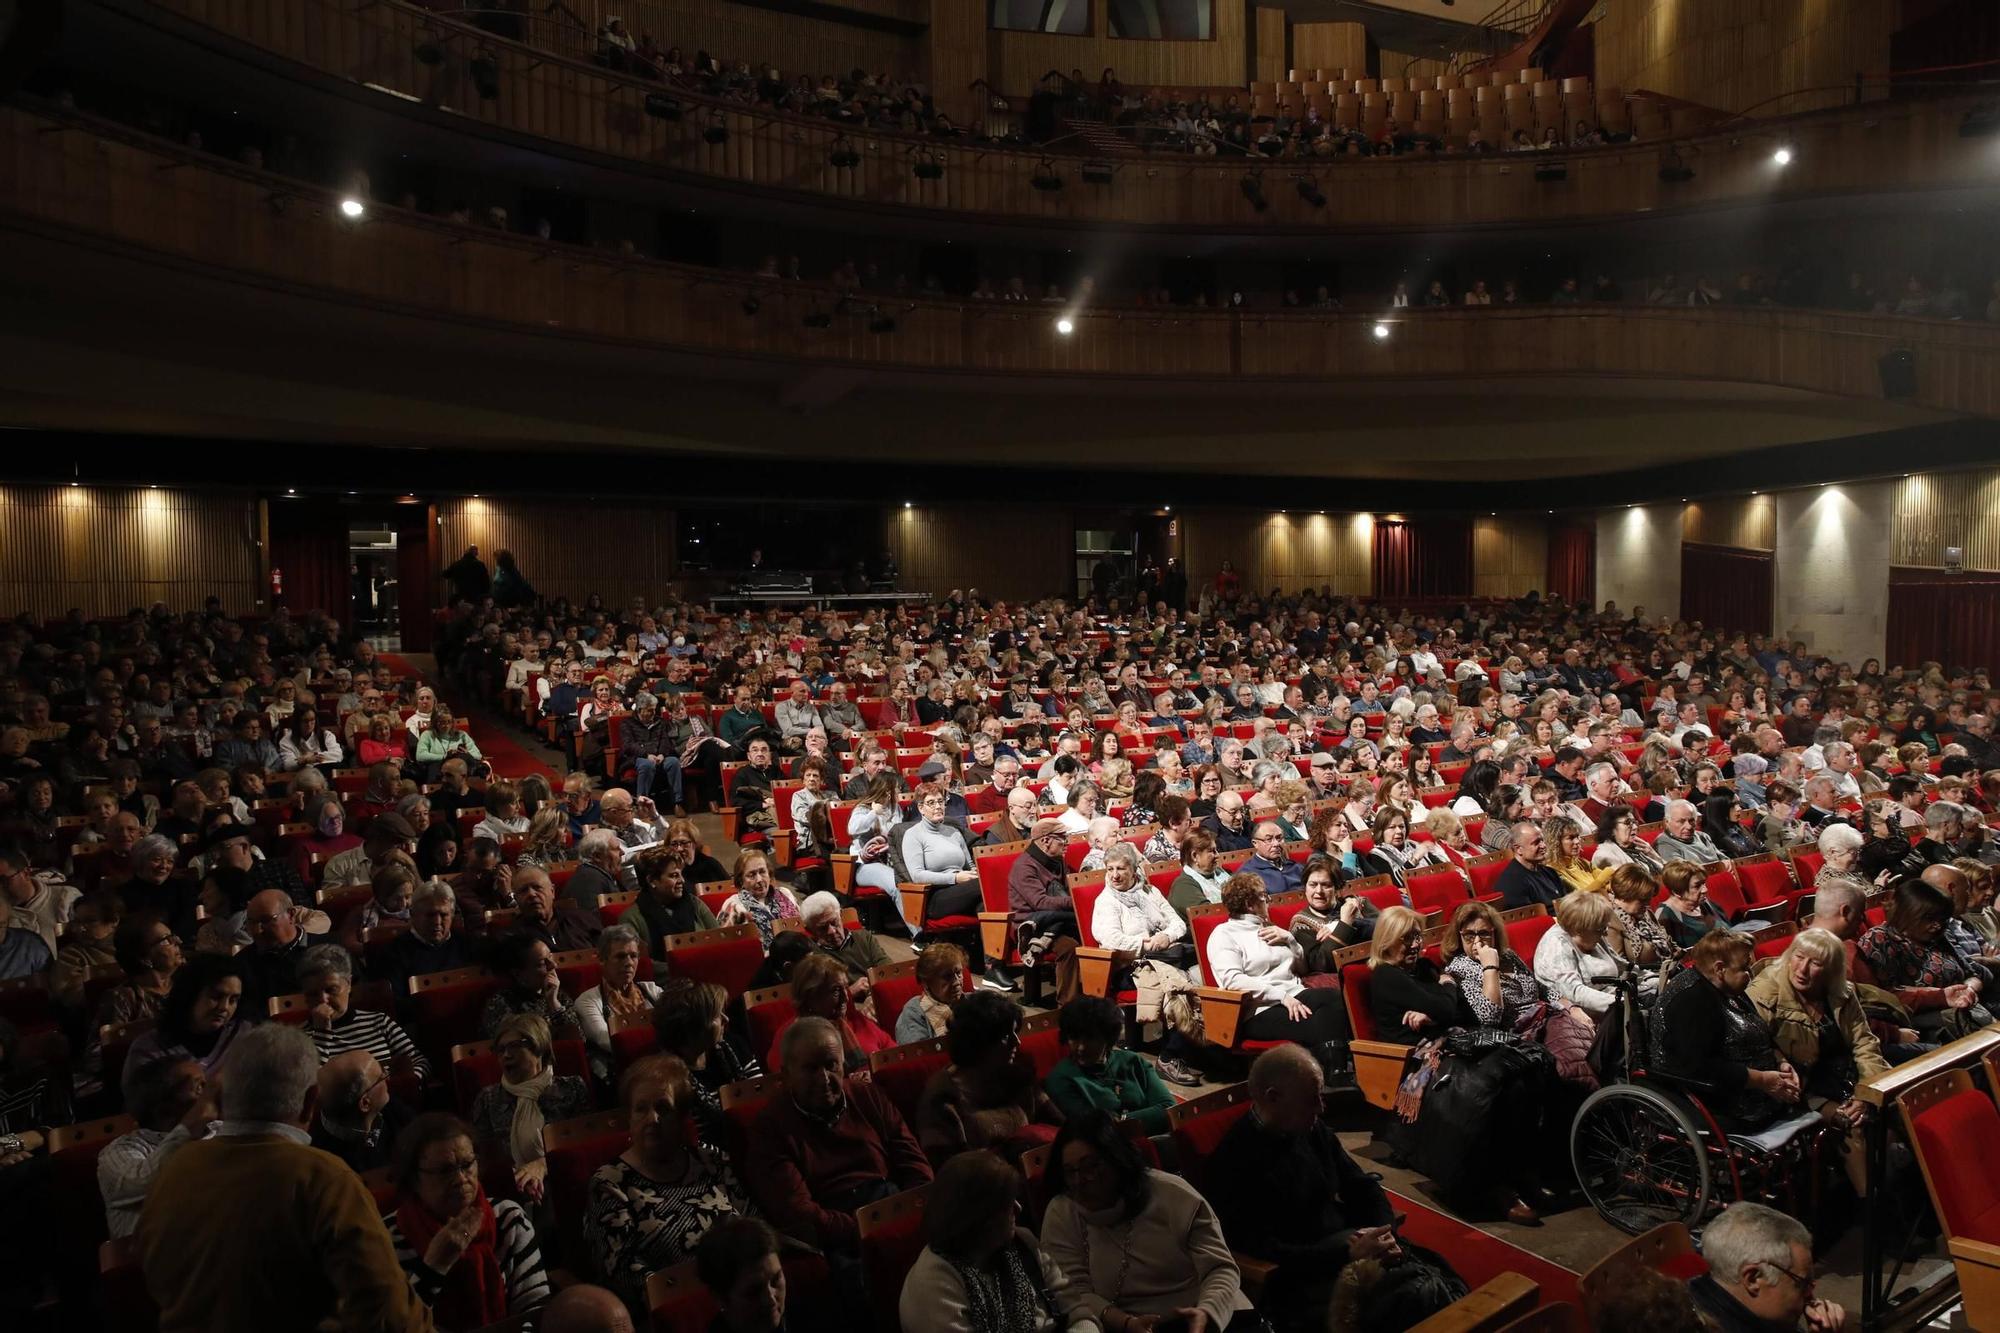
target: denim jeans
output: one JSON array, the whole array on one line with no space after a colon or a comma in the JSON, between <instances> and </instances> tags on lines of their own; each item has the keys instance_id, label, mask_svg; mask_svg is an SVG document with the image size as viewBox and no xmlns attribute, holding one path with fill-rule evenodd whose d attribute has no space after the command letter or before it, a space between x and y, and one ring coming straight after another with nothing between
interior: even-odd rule
<instances>
[{"instance_id":1,"label":"denim jeans","mask_svg":"<svg viewBox=\"0 0 2000 1333\"><path fill-rule=\"evenodd\" d=\"M668 755L657 762L647 756L639 756L634 760L636 796L650 796L656 779L663 779L674 806L683 805L683 789L681 767L678 757Z\"/></svg>"}]
</instances>

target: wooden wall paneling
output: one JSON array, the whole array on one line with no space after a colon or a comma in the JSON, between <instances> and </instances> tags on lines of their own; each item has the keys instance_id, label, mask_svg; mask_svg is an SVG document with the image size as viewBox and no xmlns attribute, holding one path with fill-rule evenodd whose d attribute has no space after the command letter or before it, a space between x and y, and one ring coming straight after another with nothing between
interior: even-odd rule
<instances>
[{"instance_id":1,"label":"wooden wall paneling","mask_svg":"<svg viewBox=\"0 0 2000 1333\"><path fill-rule=\"evenodd\" d=\"M1473 596L1480 597L1517 598L1532 590L1546 590L1549 536L1547 523L1539 518L1494 515L1473 518Z\"/></svg>"},{"instance_id":2,"label":"wooden wall paneling","mask_svg":"<svg viewBox=\"0 0 2000 1333\"><path fill-rule=\"evenodd\" d=\"M1245 80L1249 0L1215 0L1214 37L1207 41L1167 41L1109 38L1108 0L1092 0L1092 36L1070 36L1012 31L992 31L992 78L1001 90L1014 95L1032 92L1047 71L1081 69L1091 81L1109 66L1126 85L1241 87Z\"/></svg>"},{"instance_id":3,"label":"wooden wall paneling","mask_svg":"<svg viewBox=\"0 0 2000 1333\"><path fill-rule=\"evenodd\" d=\"M0 492L0 606L49 619L79 607L88 616L116 616L160 601L177 610L200 605L210 594L220 597L230 614L246 614L263 607L260 505L249 490L198 491L153 487L3 485Z\"/></svg>"},{"instance_id":4,"label":"wooden wall paneling","mask_svg":"<svg viewBox=\"0 0 2000 1333\"><path fill-rule=\"evenodd\" d=\"M960 125L975 125L982 109L982 99L969 85L986 77L988 64L987 6L984 0L929 0L929 26L921 42L925 60L923 73L936 105Z\"/></svg>"},{"instance_id":5,"label":"wooden wall paneling","mask_svg":"<svg viewBox=\"0 0 2000 1333\"><path fill-rule=\"evenodd\" d=\"M1436 57L1384 50L1378 52L1379 78L1413 78L1432 79L1449 71L1449 60Z\"/></svg>"},{"instance_id":6,"label":"wooden wall paneling","mask_svg":"<svg viewBox=\"0 0 2000 1333\"><path fill-rule=\"evenodd\" d=\"M1275 587L1287 593L1330 585L1335 593L1365 595L1372 590L1372 517L1368 514L1279 512L1233 509L1205 509L1180 515L1192 599L1214 578L1225 558L1231 562L1246 588L1262 594Z\"/></svg>"},{"instance_id":7,"label":"wooden wall paneling","mask_svg":"<svg viewBox=\"0 0 2000 1333\"><path fill-rule=\"evenodd\" d=\"M894 504L884 518L883 545L896 555L901 572L901 586L939 596L976 587L989 596L1011 600L1025 600L1049 596L1050 590L1072 586L1076 529L1069 509L1056 505Z\"/></svg>"},{"instance_id":8,"label":"wooden wall paneling","mask_svg":"<svg viewBox=\"0 0 2000 1333\"><path fill-rule=\"evenodd\" d=\"M1963 547L1963 567L1968 570L2000 571L2000 468L1918 474L1902 477L1895 503L1892 532L1891 565L1936 568L1944 566L1944 547Z\"/></svg>"},{"instance_id":9,"label":"wooden wall paneling","mask_svg":"<svg viewBox=\"0 0 2000 1333\"><path fill-rule=\"evenodd\" d=\"M1286 14L1282 9L1256 5L1254 9L1254 63L1251 77L1257 82L1281 82L1286 80L1293 58L1288 51Z\"/></svg>"},{"instance_id":10,"label":"wooden wall paneling","mask_svg":"<svg viewBox=\"0 0 2000 1333\"><path fill-rule=\"evenodd\" d=\"M1682 533L1684 542L1766 551L1775 549L1776 525L1776 501L1772 495L1738 495L1703 498L1690 502L1683 511Z\"/></svg>"},{"instance_id":11,"label":"wooden wall paneling","mask_svg":"<svg viewBox=\"0 0 2000 1333\"><path fill-rule=\"evenodd\" d=\"M579 603L592 592L600 593L608 605L621 606L640 596L655 605L664 598L674 578L677 513L665 504L553 499L460 497L439 501L438 549L445 564L458 559L468 545L476 544L490 565L496 550L510 549L526 578L546 597L565 596Z\"/></svg>"},{"instance_id":12,"label":"wooden wall paneling","mask_svg":"<svg viewBox=\"0 0 2000 1333\"><path fill-rule=\"evenodd\" d=\"M1890 68L1890 38L1898 22L1898 0L1625 0L1602 8L1593 33L1598 86L1651 91L1732 112L1769 116L1843 105L1852 100L1856 74L1879 75ZM1869 98L1886 97L1886 85L1876 83L1865 90Z\"/></svg>"},{"instance_id":13,"label":"wooden wall paneling","mask_svg":"<svg viewBox=\"0 0 2000 1333\"><path fill-rule=\"evenodd\" d=\"M1366 77L1368 36L1363 24L1352 22L1302 22L1293 24L1291 65L1304 70L1319 69L1331 79L1335 71L1346 69L1353 78Z\"/></svg>"}]
</instances>

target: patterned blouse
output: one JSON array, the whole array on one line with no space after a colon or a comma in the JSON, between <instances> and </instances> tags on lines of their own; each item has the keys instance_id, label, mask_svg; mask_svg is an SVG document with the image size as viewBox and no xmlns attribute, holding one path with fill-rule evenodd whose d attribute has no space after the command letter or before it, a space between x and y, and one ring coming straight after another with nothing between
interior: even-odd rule
<instances>
[{"instance_id":1,"label":"patterned blouse","mask_svg":"<svg viewBox=\"0 0 2000 1333\"><path fill-rule=\"evenodd\" d=\"M636 1312L645 1309L645 1287L648 1274L688 1259L712 1225L732 1215L749 1215L753 1209L726 1156L705 1147L691 1147L686 1172L678 1182L655 1181L621 1159L601 1167L591 1179L584 1231L591 1259L598 1275Z\"/></svg>"},{"instance_id":2,"label":"patterned blouse","mask_svg":"<svg viewBox=\"0 0 2000 1333\"><path fill-rule=\"evenodd\" d=\"M1903 932L1884 924L1869 928L1856 942L1857 950L1875 976L1877 984L1887 989L1942 988L1966 982L1970 972L1963 960L1948 947L1937 947L1921 944Z\"/></svg>"},{"instance_id":3,"label":"patterned blouse","mask_svg":"<svg viewBox=\"0 0 2000 1333\"><path fill-rule=\"evenodd\" d=\"M1535 1018L1538 1007L1547 1002L1541 985L1526 962L1510 950L1500 953L1502 1004L1497 1007L1487 999L1483 987L1483 969L1478 960L1470 954L1460 953L1444 968L1446 975L1456 980L1472 1012L1482 1027L1517 1030Z\"/></svg>"}]
</instances>

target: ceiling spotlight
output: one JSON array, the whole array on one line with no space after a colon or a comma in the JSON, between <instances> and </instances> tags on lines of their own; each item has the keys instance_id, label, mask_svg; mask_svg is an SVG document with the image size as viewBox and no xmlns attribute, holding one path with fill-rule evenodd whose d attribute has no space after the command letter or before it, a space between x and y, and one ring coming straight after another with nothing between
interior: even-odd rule
<instances>
[{"instance_id":1,"label":"ceiling spotlight","mask_svg":"<svg viewBox=\"0 0 2000 1333\"><path fill-rule=\"evenodd\" d=\"M903 507L906 511L912 509L912 502L905 501Z\"/></svg>"},{"instance_id":2,"label":"ceiling spotlight","mask_svg":"<svg viewBox=\"0 0 2000 1333\"><path fill-rule=\"evenodd\" d=\"M1326 199L1315 178L1309 174L1296 179L1296 188L1301 200L1315 208L1325 208Z\"/></svg>"},{"instance_id":3,"label":"ceiling spotlight","mask_svg":"<svg viewBox=\"0 0 2000 1333\"><path fill-rule=\"evenodd\" d=\"M1384 322L1378 322L1373 325L1372 334L1377 341L1386 340L1390 335L1390 326Z\"/></svg>"},{"instance_id":4,"label":"ceiling spotlight","mask_svg":"<svg viewBox=\"0 0 2000 1333\"><path fill-rule=\"evenodd\" d=\"M1262 190L1260 178L1254 173L1246 173L1240 180L1240 190L1255 212L1262 214L1269 208L1268 201Z\"/></svg>"},{"instance_id":5,"label":"ceiling spotlight","mask_svg":"<svg viewBox=\"0 0 2000 1333\"><path fill-rule=\"evenodd\" d=\"M837 136L826 155L827 165L840 169L851 169L859 165L860 155L844 136Z\"/></svg>"},{"instance_id":6,"label":"ceiling spotlight","mask_svg":"<svg viewBox=\"0 0 2000 1333\"><path fill-rule=\"evenodd\" d=\"M1040 161L1030 179L1030 183L1033 188L1046 192L1060 191L1064 184L1062 177L1058 174L1051 159L1044 157Z\"/></svg>"},{"instance_id":7,"label":"ceiling spotlight","mask_svg":"<svg viewBox=\"0 0 2000 1333\"><path fill-rule=\"evenodd\" d=\"M1793 159L1793 154L1791 148L1780 146L1772 155L1772 162L1779 167L1789 166Z\"/></svg>"},{"instance_id":8,"label":"ceiling spotlight","mask_svg":"<svg viewBox=\"0 0 2000 1333\"><path fill-rule=\"evenodd\" d=\"M1055 324L1056 332L1063 336L1070 336L1074 331L1074 322L1066 316L1058 318Z\"/></svg>"},{"instance_id":9,"label":"ceiling spotlight","mask_svg":"<svg viewBox=\"0 0 2000 1333\"><path fill-rule=\"evenodd\" d=\"M359 199L348 197L340 200L339 209L343 216L350 220L357 220L363 217L365 213L365 207Z\"/></svg>"}]
</instances>

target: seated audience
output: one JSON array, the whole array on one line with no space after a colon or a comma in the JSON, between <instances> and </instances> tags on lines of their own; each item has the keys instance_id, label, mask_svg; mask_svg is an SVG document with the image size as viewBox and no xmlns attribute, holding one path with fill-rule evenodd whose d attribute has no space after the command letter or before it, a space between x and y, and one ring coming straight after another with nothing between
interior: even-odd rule
<instances>
[{"instance_id":1,"label":"seated audience","mask_svg":"<svg viewBox=\"0 0 2000 1333\"><path fill-rule=\"evenodd\" d=\"M333 1154L361 1174L390 1165L398 1135L413 1117L410 1111L390 1093L388 1074L381 1063L366 1050L355 1049L326 1060L316 1078L319 1096L316 1118L311 1131L313 1145Z\"/></svg>"},{"instance_id":2,"label":"seated audience","mask_svg":"<svg viewBox=\"0 0 2000 1333\"><path fill-rule=\"evenodd\" d=\"M719 1093L726 1084L762 1076L764 1070L724 1019L729 994L718 984L679 976L663 983L653 1014L654 1030L661 1052L678 1057L691 1075L692 1112L700 1126L704 1141L714 1141L724 1125Z\"/></svg>"},{"instance_id":3,"label":"seated audience","mask_svg":"<svg viewBox=\"0 0 2000 1333\"><path fill-rule=\"evenodd\" d=\"M540 1201L547 1170L542 1133L544 1126L589 1112L593 1103L588 1085L579 1077L557 1073L549 1025L538 1013L511 1013L500 1024L492 1044L501 1068L500 1082L481 1089L471 1108L471 1121L481 1142L502 1150L524 1197Z\"/></svg>"},{"instance_id":4,"label":"seated audience","mask_svg":"<svg viewBox=\"0 0 2000 1333\"><path fill-rule=\"evenodd\" d=\"M955 944L935 942L918 955L914 968L920 989L906 1003L894 1021L893 1034L897 1045L904 1045L946 1035L949 1029L954 1005L964 993L965 952Z\"/></svg>"},{"instance_id":5,"label":"seated audience","mask_svg":"<svg viewBox=\"0 0 2000 1333\"><path fill-rule=\"evenodd\" d=\"M623 1299L636 1320L645 1316L645 1280L650 1273L687 1260L708 1231L721 1220L749 1213L749 1201L726 1156L691 1137L689 1130L695 1105L694 1080L678 1056L662 1054L643 1058L628 1068L622 1078L620 1102L628 1120L631 1143L614 1161L598 1169L591 1180L583 1229L595 1274Z\"/></svg>"},{"instance_id":6,"label":"seated audience","mask_svg":"<svg viewBox=\"0 0 2000 1333\"><path fill-rule=\"evenodd\" d=\"M1724 1333L1773 1333L1778 1330L1806 1330L1810 1333L1833 1333L1847 1326L1847 1314L1839 1305L1814 1295L1814 1242L1809 1228L1777 1210L1752 1202L1730 1204L1703 1231L1699 1248L1709 1270L1688 1283L1695 1304L1710 1327Z\"/></svg>"},{"instance_id":7,"label":"seated audience","mask_svg":"<svg viewBox=\"0 0 2000 1333\"><path fill-rule=\"evenodd\" d=\"M670 846L656 845L640 853L633 864L639 885L637 898L620 917L618 923L635 932L644 950L658 960L665 960L665 942L671 936L716 928L721 923L707 905L690 887L685 867Z\"/></svg>"},{"instance_id":8,"label":"seated audience","mask_svg":"<svg viewBox=\"0 0 2000 1333\"><path fill-rule=\"evenodd\" d=\"M1665 1074L1693 1079L1703 1086L1702 1100L1727 1132L1755 1134L1796 1112L1802 1094L1798 1072L1778 1051L1769 1026L1745 994L1750 981L1753 946L1746 937L1719 930L1704 937L1691 948L1692 964L1664 985L1650 1016L1650 1039L1657 1067Z\"/></svg>"},{"instance_id":9,"label":"seated audience","mask_svg":"<svg viewBox=\"0 0 2000 1333\"><path fill-rule=\"evenodd\" d=\"M1867 969L1865 979L1893 993L1910 1018L1911 1025L1929 1041L1947 1041L1983 1027L1993 1021L1982 998L1989 975L1982 965L1963 956L1953 945L1945 927L1953 917L1951 897L1924 880L1905 880L1897 886L1882 923L1864 930L1856 942L1857 961ZM1924 872L1928 879L1939 868Z\"/></svg>"},{"instance_id":10,"label":"seated audience","mask_svg":"<svg viewBox=\"0 0 2000 1333\"><path fill-rule=\"evenodd\" d=\"M1031 1329L1036 1331L1102 1327L1085 1309L1073 1280L1044 1253L1033 1232L1020 1225L1020 1174L1005 1158L986 1150L960 1153L940 1169L930 1189L925 1211L926 1243L904 1281L898 1301L902 1326L948 1333L992 1333L996 1330Z\"/></svg>"},{"instance_id":11,"label":"seated audience","mask_svg":"<svg viewBox=\"0 0 2000 1333\"><path fill-rule=\"evenodd\" d=\"M208 1136L216 1116L219 1084L212 1088L200 1063L172 1055L156 1058L137 1070L129 1082L126 1107L137 1126L106 1145L97 1158L96 1175L110 1237L115 1240L133 1234L153 1178L182 1146Z\"/></svg>"},{"instance_id":12,"label":"seated audience","mask_svg":"<svg viewBox=\"0 0 2000 1333\"><path fill-rule=\"evenodd\" d=\"M1337 989L1307 988L1302 979L1307 970L1306 948L1291 931L1271 923L1266 882L1253 874L1237 873L1224 890L1223 906L1230 916L1207 937L1207 961L1218 987L1248 993L1251 1005L1238 1027L1239 1037L1259 1041L1294 1041L1308 1048L1330 1077L1351 1079L1347 1044L1350 1033L1343 998Z\"/></svg>"},{"instance_id":13,"label":"seated audience","mask_svg":"<svg viewBox=\"0 0 2000 1333\"><path fill-rule=\"evenodd\" d=\"M504 1021L514 1015L532 1015L542 1020L560 1038L580 1037L582 1029L573 998L563 993L558 968L552 950L542 940L526 934L511 934L496 942L491 955L491 965L502 986L488 1000L481 1013L477 1030L483 1038L496 1039Z\"/></svg>"},{"instance_id":14,"label":"seated audience","mask_svg":"<svg viewBox=\"0 0 2000 1333\"><path fill-rule=\"evenodd\" d=\"M585 1043L593 1075L608 1083L613 1065L612 1035L627 1027L649 1027L661 987L638 976L644 951L637 932L621 924L606 928L599 940L600 983L578 996L573 1010Z\"/></svg>"},{"instance_id":15,"label":"seated audience","mask_svg":"<svg viewBox=\"0 0 2000 1333\"><path fill-rule=\"evenodd\" d=\"M296 980L307 1015L307 1028L323 1063L349 1051L365 1051L383 1066L427 1078L431 1070L427 1061L401 1027L389 1015L352 1008L353 972L352 956L337 944L320 944L306 951L299 961Z\"/></svg>"},{"instance_id":16,"label":"seated audience","mask_svg":"<svg viewBox=\"0 0 2000 1333\"><path fill-rule=\"evenodd\" d=\"M778 1252L779 1238L769 1225L754 1217L737 1216L716 1220L696 1247L697 1274L720 1308L709 1333L784 1333L787 1328L788 1285Z\"/></svg>"},{"instance_id":17,"label":"seated audience","mask_svg":"<svg viewBox=\"0 0 2000 1333\"><path fill-rule=\"evenodd\" d=\"M395 1143L395 1205L382 1220L411 1288L442 1329L475 1330L540 1309L550 1299L551 1287L536 1233L526 1210L514 1200L489 1201L482 1187L471 1127L448 1112L427 1112L408 1124Z\"/></svg>"},{"instance_id":18,"label":"seated audience","mask_svg":"<svg viewBox=\"0 0 2000 1333\"><path fill-rule=\"evenodd\" d=\"M212 1077L236 1039L250 1028L252 1020L238 1011L244 988L239 960L226 955L199 954L175 971L171 987L160 1006L157 1026L133 1040L122 1072L106 1070L106 1079L118 1078L129 1102L131 1095L126 1081L152 1061L168 1054L194 1060Z\"/></svg>"},{"instance_id":19,"label":"seated audience","mask_svg":"<svg viewBox=\"0 0 2000 1333\"><path fill-rule=\"evenodd\" d=\"M959 999L952 1007L952 1020L944 1039L950 1063L932 1076L919 1098L913 1127L928 1157L935 1165L960 1152L992 1149L1015 1161L1026 1151L1050 1141L1063 1116L1040 1087L1033 1063L1020 1049L1021 1009L1012 999L993 991L976 991Z\"/></svg>"},{"instance_id":20,"label":"seated audience","mask_svg":"<svg viewBox=\"0 0 2000 1333\"><path fill-rule=\"evenodd\" d=\"M396 1246L360 1178L336 1158L308 1146L318 1059L304 1032L269 1023L246 1033L231 1051L220 1095L221 1122L210 1137L184 1146L155 1174L134 1235L147 1287L158 1306L161 1333L310 1333L325 1323L429 1333L435 1320L399 1264Z\"/></svg>"},{"instance_id":21,"label":"seated audience","mask_svg":"<svg viewBox=\"0 0 2000 1333\"><path fill-rule=\"evenodd\" d=\"M1065 1124L1055 1141L1047 1169L1048 1204L1042 1221L1041 1246L1074 1286L1081 1308L1102 1328L1149 1327L1165 1318L1200 1319L1219 1333L1253 1309L1215 1211L1201 1193L1179 1176L1146 1167L1130 1138L1108 1115L1094 1112Z\"/></svg>"},{"instance_id":22,"label":"seated audience","mask_svg":"<svg viewBox=\"0 0 2000 1333\"><path fill-rule=\"evenodd\" d=\"M1137 1123L1148 1135L1159 1136L1168 1133L1168 1113L1177 1102L1150 1062L1137 1052L1120 1047L1125 1024L1117 1005L1102 997L1082 996L1061 1007L1058 1030L1067 1053L1051 1070L1045 1083L1049 1098L1067 1122L1094 1112Z\"/></svg>"},{"instance_id":23,"label":"seated audience","mask_svg":"<svg viewBox=\"0 0 2000 1333\"><path fill-rule=\"evenodd\" d=\"M845 968L837 958L821 952L811 952L794 966L791 976L792 1001L797 1021L811 1016L832 1022L842 1035L848 1074L864 1074L869 1068L869 1054L895 1046L896 1040L853 1002ZM779 1030L765 1059L774 1072L781 1068L785 1028Z\"/></svg>"},{"instance_id":24,"label":"seated audience","mask_svg":"<svg viewBox=\"0 0 2000 1333\"><path fill-rule=\"evenodd\" d=\"M732 878L737 890L716 915L719 923L726 926L746 922L755 925L764 948L768 952L777 921L799 919L799 903L791 889L777 883L768 854L756 849L746 849L739 854Z\"/></svg>"}]
</instances>

